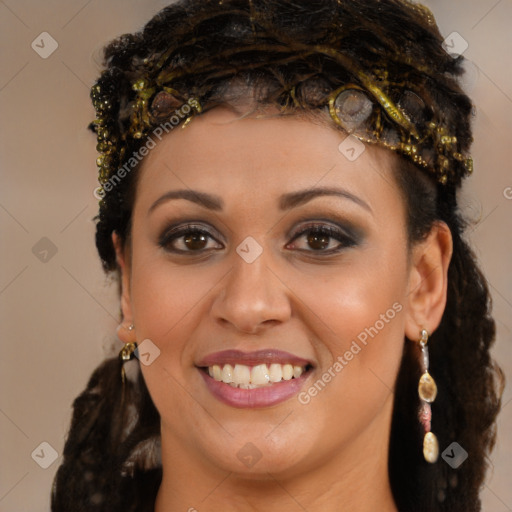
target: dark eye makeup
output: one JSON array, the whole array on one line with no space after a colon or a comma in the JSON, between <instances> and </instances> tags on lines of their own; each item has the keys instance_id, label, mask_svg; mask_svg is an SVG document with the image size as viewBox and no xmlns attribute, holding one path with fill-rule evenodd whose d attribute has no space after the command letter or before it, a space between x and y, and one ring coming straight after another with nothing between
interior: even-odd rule
<instances>
[{"instance_id":1,"label":"dark eye makeup","mask_svg":"<svg viewBox=\"0 0 512 512\"><path fill-rule=\"evenodd\" d=\"M310 250L296 247L299 251L312 252L326 254L333 254L338 253L347 248L357 246L359 237L346 228L342 229L328 224L316 222L312 222L304 226L301 226L300 230L292 236L291 243L305 236L306 244L309 244ZM331 239L335 240L339 243L336 246L327 248L333 244ZM287 244L287 249L291 245Z\"/></svg>"},{"instance_id":2,"label":"dark eye makeup","mask_svg":"<svg viewBox=\"0 0 512 512\"><path fill-rule=\"evenodd\" d=\"M218 243L217 237L213 235L211 231L200 225L189 223L184 224L166 229L159 238L158 245L166 251L170 253L198 253L207 250L212 250L201 246L202 244L207 245L207 240L210 239ZM181 245L186 248L176 248L177 242L181 242Z\"/></svg>"},{"instance_id":3,"label":"dark eye makeup","mask_svg":"<svg viewBox=\"0 0 512 512\"><path fill-rule=\"evenodd\" d=\"M328 219L319 219L301 225L289 235L290 240L285 247L290 250L295 250L313 255L324 256L336 254L360 244L362 240L362 232L350 223L340 225ZM204 255L210 251L223 249L222 237L212 228L208 228L203 224L189 221L178 224L174 224L166 227L158 238L158 245L168 253L190 256ZM305 239L302 243L298 243L301 239Z\"/></svg>"}]
</instances>

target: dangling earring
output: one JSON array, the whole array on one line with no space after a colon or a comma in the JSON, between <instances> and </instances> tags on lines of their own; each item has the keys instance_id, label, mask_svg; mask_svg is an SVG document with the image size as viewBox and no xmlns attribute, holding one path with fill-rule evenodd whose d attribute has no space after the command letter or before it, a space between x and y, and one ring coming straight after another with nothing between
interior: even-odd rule
<instances>
[{"instance_id":1,"label":"dangling earring","mask_svg":"<svg viewBox=\"0 0 512 512\"><path fill-rule=\"evenodd\" d=\"M423 454L426 461L434 464L437 460L439 452L438 440L434 433L431 432L431 408L430 404L435 400L437 393L437 387L435 381L429 373L429 359L427 343L429 338L428 330L422 329L419 343L422 353L422 374L419 381L418 390L419 396L422 401L419 414L420 421L424 428L425 433L423 443Z\"/></svg>"},{"instance_id":2,"label":"dangling earring","mask_svg":"<svg viewBox=\"0 0 512 512\"><path fill-rule=\"evenodd\" d=\"M121 362L121 378L124 391L124 389L126 376L125 375L124 363L133 359L135 356L134 354L137 347L137 342L127 342L124 346L119 353L119 358ZM134 330L134 326L135 325L131 324L126 328L130 331Z\"/></svg>"}]
</instances>

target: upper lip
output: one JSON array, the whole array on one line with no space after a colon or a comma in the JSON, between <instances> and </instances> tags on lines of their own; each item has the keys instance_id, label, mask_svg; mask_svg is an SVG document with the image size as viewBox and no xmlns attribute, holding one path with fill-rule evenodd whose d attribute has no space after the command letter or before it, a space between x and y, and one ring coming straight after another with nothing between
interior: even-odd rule
<instances>
[{"instance_id":1,"label":"upper lip","mask_svg":"<svg viewBox=\"0 0 512 512\"><path fill-rule=\"evenodd\" d=\"M232 349L213 353L206 356L195 365L201 367L206 367L216 365L221 366L227 364L235 365L236 364L243 364L249 366L255 366L261 364L290 364L298 366L303 366L312 365L312 362L308 360L284 351L272 349L262 349L257 351L247 352Z\"/></svg>"}]
</instances>

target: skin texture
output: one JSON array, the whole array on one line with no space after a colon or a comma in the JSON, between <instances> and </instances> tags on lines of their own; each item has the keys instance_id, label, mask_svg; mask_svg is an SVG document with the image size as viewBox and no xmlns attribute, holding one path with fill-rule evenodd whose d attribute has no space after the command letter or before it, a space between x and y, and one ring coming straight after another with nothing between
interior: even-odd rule
<instances>
[{"instance_id":1,"label":"skin texture","mask_svg":"<svg viewBox=\"0 0 512 512\"><path fill-rule=\"evenodd\" d=\"M123 247L117 235L113 236L122 273L122 307L125 327L133 322L135 330L119 329L122 342L150 339L162 352L150 366L140 366L148 388L161 417L163 477L155 511L184 510L239 512L268 510L299 511L396 511L388 480L387 458L394 385L404 344L418 339L421 328L436 330L445 307L447 271L452 249L449 229L443 224L436 225L426 240L407 250L405 203L390 171L397 155L377 147L369 147L352 163L337 148L346 135L325 124L292 117L241 119L228 109L217 108L194 119L184 130L176 129L149 153L139 173L130 240ZM210 353L228 349L247 351L269 348L287 351L314 362L314 369L302 390L307 390L343 356L364 329L375 325L383 314L388 320L349 362L305 405L295 397L272 407L242 410L222 403L210 393L194 363ZM171 224L190 222L212 233L204 242L186 243L183 235L167 246L190 251L177 255L159 246L159 239ZM210 193L222 198L223 210L211 210L184 199L163 201L150 212L151 206L166 192L179 189ZM280 195L321 187L340 188L357 198L323 195L283 212L279 207ZM357 234L350 243L327 237L324 245L308 242L308 233L295 237L310 222ZM249 235L264 249L253 263L244 262L235 249ZM245 466L236 454L250 442L262 456L253 467ZM340 252L325 256L328 250L342 246ZM386 314L395 305L395 315Z\"/></svg>"}]
</instances>

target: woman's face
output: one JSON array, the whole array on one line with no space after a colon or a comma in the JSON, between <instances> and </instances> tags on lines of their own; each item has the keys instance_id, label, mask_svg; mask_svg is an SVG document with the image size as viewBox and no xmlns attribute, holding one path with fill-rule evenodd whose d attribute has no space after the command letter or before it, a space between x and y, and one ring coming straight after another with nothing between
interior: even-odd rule
<instances>
[{"instance_id":1,"label":"woman's face","mask_svg":"<svg viewBox=\"0 0 512 512\"><path fill-rule=\"evenodd\" d=\"M125 255L123 308L125 317L133 322L137 341L149 340L141 349L142 373L161 418L163 448L172 452L178 468L188 464L244 474L295 475L335 461L338 456L367 453L385 464L395 381L403 349L410 271L408 261L404 203L392 174L393 153L369 146L358 156L361 146L325 124L291 118L239 119L230 111L219 108L192 120L185 130L177 128L150 151L140 172L136 196L129 253ZM218 381L236 380L242 388Z\"/></svg>"}]
</instances>

